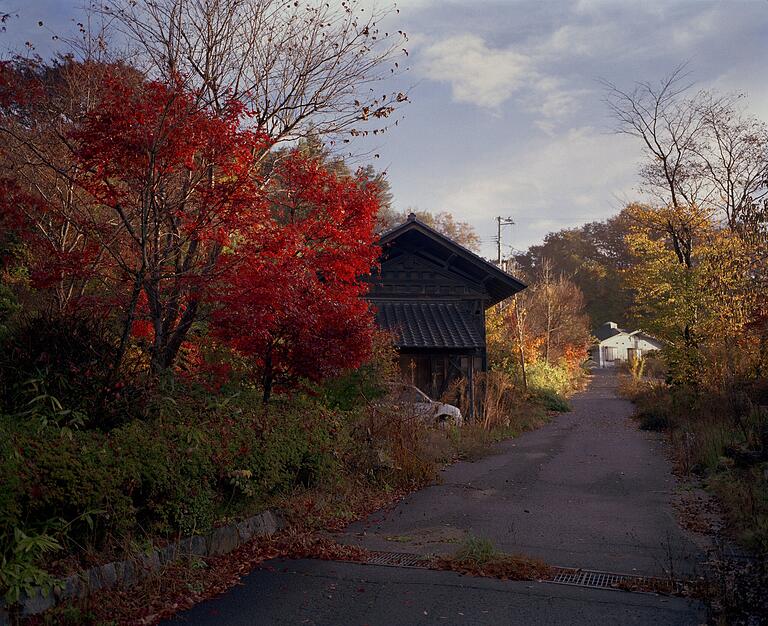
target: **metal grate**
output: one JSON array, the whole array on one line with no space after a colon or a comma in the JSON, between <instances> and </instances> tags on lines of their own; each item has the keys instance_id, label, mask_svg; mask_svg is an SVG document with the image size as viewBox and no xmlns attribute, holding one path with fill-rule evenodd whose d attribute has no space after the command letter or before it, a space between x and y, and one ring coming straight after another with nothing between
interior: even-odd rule
<instances>
[{"instance_id":1,"label":"metal grate","mask_svg":"<svg viewBox=\"0 0 768 626\"><path fill-rule=\"evenodd\" d=\"M428 558L417 554L392 552L372 552L367 561L368 564L377 565L381 565L399 567L427 567L428 563Z\"/></svg>"},{"instance_id":2,"label":"metal grate","mask_svg":"<svg viewBox=\"0 0 768 626\"><path fill-rule=\"evenodd\" d=\"M660 587L660 581L655 578L591 570L577 570L562 568L556 568L552 577L546 582L594 588L613 589L656 589Z\"/></svg>"},{"instance_id":3,"label":"metal grate","mask_svg":"<svg viewBox=\"0 0 768 626\"><path fill-rule=\"evenodd\" d=\"M541 581L559 584L601 589L609 589L639 592L669 593L680 588L680 582L670 583L657 578L609 572L559 567L553 567L551 576ZM371 553L366 563L372 565L414 568L429 568L430 557L411 553L377 551Z\"/></svg>"}]
</instances>

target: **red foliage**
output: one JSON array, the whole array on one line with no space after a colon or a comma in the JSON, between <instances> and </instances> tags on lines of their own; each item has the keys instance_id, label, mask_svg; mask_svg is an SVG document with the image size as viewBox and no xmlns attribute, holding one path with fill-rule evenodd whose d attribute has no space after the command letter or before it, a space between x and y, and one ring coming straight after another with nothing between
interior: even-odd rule
<instances>
[{"instance_id":1,"label":"red foliage","mask_svg":"<svg viewBox=\"0 0 768 626\"><path fill-rule=\"evenodd\" d=\"M371 311L363 296L367 285L361 278L368 275L376 262L378 251L374 244L373 225L378 206L373 188L362 188L357 180L341 177L328 171L317 161L294 152L277 169L269 193L272 210L269 223L257 225L235 253L240 259L225 280L218 299L223 305L214 315L215 333L239 352L252 358L268 399L272 385L292 385L300 378L317 381L359 364L369 355L373 326Z\"/></svg>"},{"instance_id":2,"label":"red foliage","mask_svg":"<svg viewBox=\"0 0 768 626\"><path fill-rule=\"evenodd\" d=\"M79 144L75 154L83 174L78 182L95 204L118 228L114 235L123 245L109 251L130 294L125 296L130 326L134 332L145 335L151 330L151 356L154 369L170 367L227 259L221 254L246 229L266 219L267 213L257 169L257 157L270 143L260 132L240 129L241 108L233 103L223 116L198 107L197 99L180 86L151 82L133 86L109 76L104 97L72 136Z\"/></svg>"},{"instance_id":3,"label":"red foliage","mask_svg":"<svg viewBox=\"0 0 768 626\"><path fill-rule=\"evenodd\" d=\"M269 138L250 127L241 106L233 102L222 115L200 107L198 98L178 84L146 81L120 67L38 69L13 73L0 66L0 121L20 138L14 146L0 149L0 156L14 164L16 178L3 183L4 208L14 205L18 231L26 243L33 287L53 293L60 309L97 310L112 319L120 339L118 364L132 341L146 352L153 371L173 366L183 345L194 347L210 327L213 336L252 361L269 397L273 385L293 385L300 378L316 381L359 363L369 352L373 318L363 297L366 277L377 260L373 231L377 205L375 189L357 179L332 173L320 162L293 152L281 156L267 183L261 175L262 157L270 148ZM66 78L98 70L98 90L87 104L66 100L81 97ZM210 315L210 326L195 325L203 315ZM45 154L45 159L21 159L26 154ZM192 369L205 370L203 361Z\"/></svg>"}]
</instances>

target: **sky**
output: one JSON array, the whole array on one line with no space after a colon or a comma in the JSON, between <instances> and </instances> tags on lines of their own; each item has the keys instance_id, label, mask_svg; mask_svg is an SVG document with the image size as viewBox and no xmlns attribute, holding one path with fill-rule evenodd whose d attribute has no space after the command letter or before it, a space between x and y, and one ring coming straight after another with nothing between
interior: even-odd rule
<instances>
[{"instance_id":1,"label":"sky","mask_svg":"<svg viewBox=\"0 0 768 626\"><path fill-rule=\"evenodd\" d=\"M540 242L548 232L608 218L630 201L641 198L637 173L642 148L634 138L617 134L605 103L601 79L630 89L635 81L658 81L684 62L696 87L744 94L748 112L768 121L768 0L573 0L400 0L391 24L408 33L409 68L391 87L408 89L411 101L403 110L397 128L357 146L361 154L379 154L372 164L388 173L396 208L451 212L456 218L470 222L481 235L483 255L495 258L496 216L511 217L516 224L504 228L504 255ZM43 56L51 50L51 33L66 33L72 29L84 0L0 0L0 10L17 14L0 37L2 50L17 49L31 40Z\"/></svg>"}]
</instances>

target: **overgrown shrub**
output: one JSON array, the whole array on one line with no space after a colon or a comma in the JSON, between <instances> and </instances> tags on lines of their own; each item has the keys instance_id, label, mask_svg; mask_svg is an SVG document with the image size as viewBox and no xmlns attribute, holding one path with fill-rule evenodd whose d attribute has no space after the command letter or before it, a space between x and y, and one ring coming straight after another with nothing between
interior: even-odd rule
<instances>
[{"instance_id":1,"label":"overgrown shrub","mask_svg":"<svg viewBox=\"0 0 768 626\"><path fill-rule=\"evenodd\" d=\"M145 394L140 379L127 384L125 379L110 376L116 350L108 329L96 321L75 315L40 315L21 321L4 340L0 336L0 410L10 414L15 414L61 425L92 426L107 429L125 421L139 412L141 400Z\"/></svg>"},{"instance_id":2,"label":"overgrown shrub","mask_svg":"<svg viewBox=\"0 0 768 626\"><path fill-rule=\"evenodd\" d=\"M553 364L549 364L542 360L538 360L528 366L527 372L528 388L534 391L547 390L555 393L561 396L565 396L572 390L571 377L567 368Z\"/></svg>"},{"instance_id":3,"label":"overgrown shrub","mask_svg":"<svg viewBox=\"0 0 768 626\"><path fill-rule=\"evenodd\" d=\"M293 488L296 484L313 485L338 479L349 428L344 415L330 410L311 398L300 396L264 408L254 392L242 394L228 405L228 412L188 413L180 409L177 414L158 419L136 420L108 431L82 429L65 433L52 424L42 428L34 421L5 416L0 423L0 439L4 448L0 469L1 536L12 536L16 528L40 534L53 525L65 525L67 530L59 535L63 551L82 552L83 546L103 554L130 540L142 540L145 535L157 536L206 532L218 517L235 513L270 496ZM89 511L88 523L81 517Z\"/></svg>"},{"instance_id":4,"label":"overgrown shrub","mask_svg":"<svg viewBox=\"0 0 768 626\"><path fill-rule=\"evenodd\" d=\"M550 411L563 412L568 412L571 408L569 403L566 398L565 398L554 390L545 388L536 390L535 395L545 408Z\"/></svg>"},{"instance_id":5,"label":"overgrown shrub","mask_svg":"<svg viewBox=\"0 0 768 626\"><path fill-rule=\"evenodd\" d=\"M367 362L337 378L326 381L321 389L325 404L332 408L338 408L346 411L359 409L362 404L378 399L386 393L386 381L398 380L399 374L399 368L397 364L398 355L393 343L393 338L390 333L383 331L376 331L373 336L371 355Z\"/></svg>"},{"instance_id":6,"label":"overgrown shrub","mask_svg":"<svg viewBox=\"0 0 768 626\"><path fill-rule=\"evenodd\" d=\"M768 428L768 412L755 403L759 396L754 389L727 381L719 381L720 389L664 384L655 379L639 379L628 377L622 381L622 391L636 402L636 413L641 429L667 431L671 440L677 465L680 471L700 475L721 501L733 535L743 543L763 554L768 554L768 482L765 469L768 465L768 448L765 441Z\"/></svg>"}]
</instances>

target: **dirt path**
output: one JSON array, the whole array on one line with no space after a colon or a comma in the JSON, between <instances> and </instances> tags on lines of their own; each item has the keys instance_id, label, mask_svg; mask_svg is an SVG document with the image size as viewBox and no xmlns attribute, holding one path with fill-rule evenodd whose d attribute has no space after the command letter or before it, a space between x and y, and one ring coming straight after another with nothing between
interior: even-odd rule
<instances>
[{"instance_id":1,"label":"dirt path","mask_svg":"<svg viewBox=\"0 0 768 626\"><path fill-rule=\"evenodd\" d=\"M443 471L441 484L414 493L390 511L378 513L348 529L341 539L374 550L441 554L452 552L468 533L491 540L498 549L541 558L551 564L626 573L662 575L672 570L674 575L691 573L702 556L701 542L678 526L672 504L676 485L661 437L638 430L630 418L633 405L616 394L617 377L609 372L597 370L589 389L573 398L573 411L555 418L548 426L497 446L493 455L472 463L461 462Z\"/></svg>"}]
</instances>

